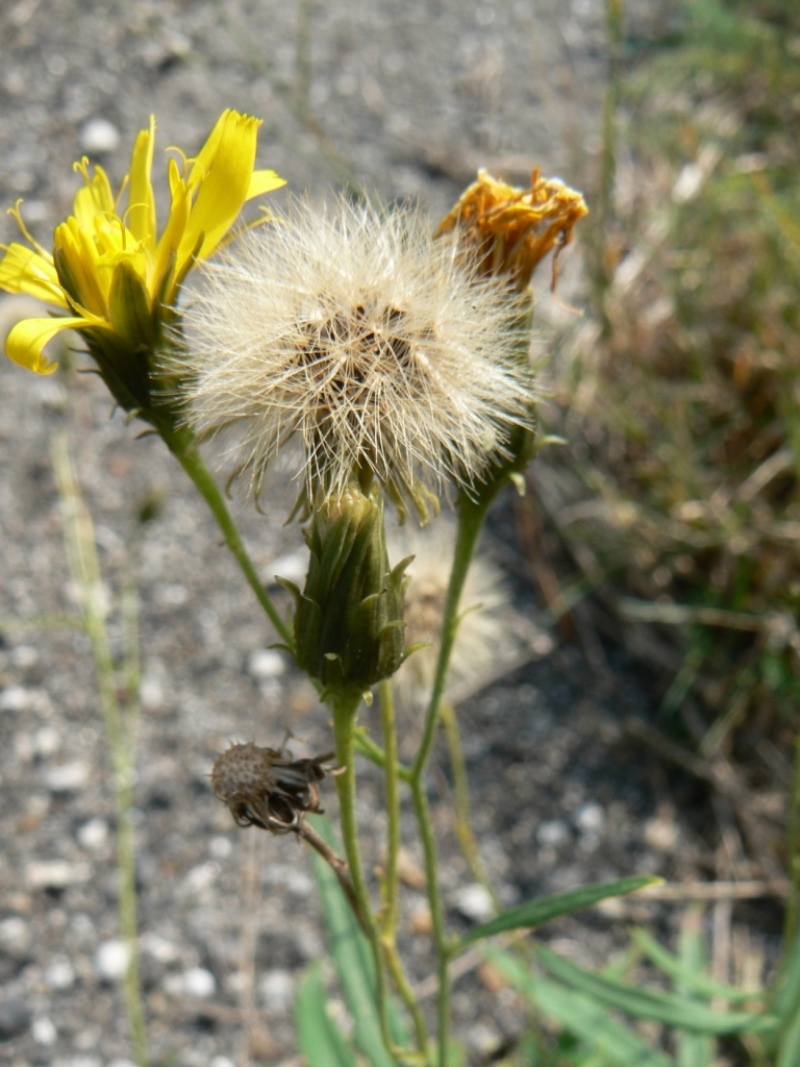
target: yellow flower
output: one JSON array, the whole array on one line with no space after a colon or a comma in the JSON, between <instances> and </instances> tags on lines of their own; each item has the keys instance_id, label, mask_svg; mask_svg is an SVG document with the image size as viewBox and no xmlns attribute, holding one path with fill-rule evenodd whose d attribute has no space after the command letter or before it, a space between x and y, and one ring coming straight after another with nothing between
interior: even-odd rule
<instances>
[{"instance_id":1,"label":"yellow flower","mask_svg":"<svg viewBox=\"0 0 800 1067\"><path fill-rule=\"evenodd\" d=\"M99 165L91 169L86 157L74 165L86 182L74 198L73 213L55 229L52 255L32 238L22 220L18 202L11 210L28 244L0 245L5 254L0 262L0 290L31 295L57 307L61 316L23 320L12 329L5 344L8 358L38 373L50 373L55 367L44 354L45 344L65 328L80 331L116 399L129 410L148 406L149 357L160 339L162 322L174 308L179 288L191 266L211 255L226 235L246 201L280 187L286 183L272 170L254 170L259 120L229 109L223 112L195 160L169 158L168 175L171 202L168 217L159 235L151 176L155 134L155 119L136 137L129 172L115 197L106 173ZM123 211L119 204L127 188L127 208Z\"/></svg>"},{"instance_id":2,"label":"yellow flower","mask_svg":"<svg viewBox=\"0 0 800 1067\"><path fill-rule=\"evenodd\" d=\"M556 251L552 276L555 283L558 253L571 241L574 225L589 212L583 196L557 179L543 179L535 168L529 189L517 188L495 179L482 169L478 173L478 179L464 192L456 205L440 223L436 237L449 233L457 228L478 260L480 272L486 275L510 275L516 288L522 291L527 287L538 263L555 247Z\"/></svg>"}]
</instances>

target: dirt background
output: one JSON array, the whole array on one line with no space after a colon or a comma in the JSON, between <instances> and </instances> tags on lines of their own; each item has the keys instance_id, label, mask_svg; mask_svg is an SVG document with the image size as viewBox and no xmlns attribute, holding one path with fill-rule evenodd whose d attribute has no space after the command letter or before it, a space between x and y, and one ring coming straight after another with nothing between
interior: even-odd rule
<instances>
[{"instance_id":1,"label":"dirt background","mask_svg":"<svg viewBox=\"0 0 800 1067\"><path fill-rule=\"evenodd\" d=\"M220 542L215 526L158 440L137 438L93 377L38 379L3 360L0 364L0 784L0 1062L19 1067L126 1067L131 1059L120 989L114 801L87 637L58 623L76 605L63 551L63 527L50 450L69 448L95 524L116 653L121 647L119 596L131 572L139 592L143 682L135 793L142 966L152 1060L187 1067L298 1063L292 1015L296 983L325 949L308 858L294 840L238 831L207 788L211 760L233 738L277 746L288 728L304 740L292 744L298 756L330 748L328 721L312 690L269 645L274 638ZM78 181L70 164L86 152L116 180L127 171L132 138L154 112L158 122L157 181L164 179L162 148L175 143L193 152L227 105L263 117L258 164L277 168L294 192L322 193L346 184L392 198L415 198L437 220L481 166L521 183L535 164L579 187L589 181L598 148L606 65L604 0L353 0L346 2L5 0L0 11L0 204L24 197L24 217L43 244L71 204ZM599 677L577 647L564 644L536 603L529 565L517 546L512 498L501 501L485 547L513 578L514 622L525 662L507 663L500 640L491 684L463 702L462 718L481 850L506 903L590 881L650 871L676 880L701 877L712 868L716 828L702 794L627 740L625 721L655 711L648 685L621 653L608 649L609 670ZM458 1032L476 1065L518 1033L523 1019L513 996L490 994L474 970L458 979L454 1001ZM484 906L454 842L446 758L438 751L431 778L449 923L464 929ZM234 504L263 580L302 574L304 556L297 527L283 527L285 499L265 515ZM669 924L672 913L654 904L628 904L549 931L562 950L595 965L624 938L619 916ZM417 982L432 971L426 938L414 933L425 898L411 888L403 905L403 942ZM545 278L538 299L541 347L558 352L576 318L548 294ZM363 819L371 863L378 860L383 827L378 776L365 766ZM675 15L670 3L646 4L627 28L631 39L655 42ZM562 301L582 306L579 247L566 260ZM158 519L142 526L141 508L159 500ZM13 220L0 221L0 239L17 239Z\"/></svg>"}]
</instances>

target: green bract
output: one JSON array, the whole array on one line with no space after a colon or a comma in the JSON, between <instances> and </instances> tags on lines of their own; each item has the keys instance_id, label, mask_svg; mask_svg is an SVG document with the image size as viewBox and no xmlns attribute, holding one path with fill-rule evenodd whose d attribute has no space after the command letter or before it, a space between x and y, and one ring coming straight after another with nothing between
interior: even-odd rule
<instances>
[{"instance_id":1,"label":"green bract","mask_svg":"<svg viewBox=\"0 0 800 1067\"><path fill-rule=\"evenodd\" d=\"M353 488L341 496L324 501L313 513L305 534L311 552L309 568L303 593L290 582L282 582L295 595L295 654L298 666L323 685L326 694L361 694L396 671L404 659L403 574L410 558L390 569L385 538L383 503L375 492L368 496Z\"/></svg>"}]
</instances>

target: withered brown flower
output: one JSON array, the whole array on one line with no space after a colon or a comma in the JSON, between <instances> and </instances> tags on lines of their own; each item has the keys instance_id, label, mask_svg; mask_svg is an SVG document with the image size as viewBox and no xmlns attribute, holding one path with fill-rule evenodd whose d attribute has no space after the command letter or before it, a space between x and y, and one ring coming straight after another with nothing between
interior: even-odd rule
<instances>
[{"instance_id":1,"label":"withered brown flower","mask_svg":"<svg viewBox=\"0 0 800 1067\"><path fill-rule=\"evenodd\" d=\"M215 760L211 776L212 790L229 808L238 826L255 825L271 832L281 834L299 830L306 813L321 813L319 783L333 768L325 765L335 763L334 753L327 753L317 757L295 760L286 749L279 750L246 743L233 745Z\"/></svg>"}]
</instances>

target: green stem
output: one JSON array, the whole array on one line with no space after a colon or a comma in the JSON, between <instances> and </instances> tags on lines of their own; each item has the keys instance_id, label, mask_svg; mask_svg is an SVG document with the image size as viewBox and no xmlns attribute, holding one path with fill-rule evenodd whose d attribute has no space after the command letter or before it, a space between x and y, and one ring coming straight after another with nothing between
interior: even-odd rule
<instances>
[{"instance_id":1,"label":"green stem","mask_svg":"<svg viewBox=\"0 0 800 1067\"><path fill-rule=\"evenodd\" d=\"M451 573L444 608L440 645L435 676L420 745L411 772L411 790L415 814L423 846L426 878L426 891L431 912L432 931L437 960L438 986L437 1023L439 1067L446 1067L448 1055L450 1010L450 985L448 969L452 948L446 934L443 908L438 880L436 849L431 816L424 783L424 774L432 749L440 716L440 707L444 693L445 683L459 622L458 609L463 588L484 518L497 491L505 479L499 476L492 485L487 485L478 500L460 494L458 530Z\"/></svg>"},{"instance_id":2,"label":"green stem","mask_svg":"<svg viewBox=\"0 0 800 1067\"><path fill-rule=\"evenodd\" d=\"M186 428L175 428L170 422L155 423L158 432L206 502L223 534L227 546L263 609L277 632L288 647L293 649L294 639L291 628L281 616L263 585L251 561L238 530L231 516L219 487L202 460L193 434Z\"/></svg>"},{"instance_id":3,"label":"green stem","mask_svg":"<svg viewBox=\"0 0 800 1067\"><path fill-rule=\"evenodd\" d=\"M387 826L387 863L382 885L383 903L380 926L382 938L390 943L394 943L396 934L398 879L398 862L400 843L400 821L397 764L397 745L393 691L390 679L384 679L379 686L379 698L384 744L385 761L383 766L386 798Z\"/></svg>"},{"instance_id":4,"label":"green stem","mask_svg":"<svg viewBox=\"0 0 800 1067\"><path fill-rule=\"evenodd\" d=\"M358 919L370 943L375 967L377 1005L382 1037L388 1051L394 1048L388 1024L386 1005L386 984L380 935L372 910L361 857L356 818L356 786L354 737L356 719L362 696L358 694L354 696L332 695L330 699L333 715L334 745L338 764L342 769L335 777L340 809L341 832L358 910Z\"/></svg>"},{"instance_id":5,"label":"green stem","mask_svg":"<svg viewBox=\"0 0 800 1067\"><path fill-rule=\"evenodd\" d=\"M423 849L426 878L426 890L431 914L432 932L437 961L438 992L437 1011L438 1067L446 1067L448 1056L450 1009L450 986L448 970L452 947L447 937L444 920L444 913L437 873L437 862L435 840L432 821L423 779L415 779L412 783L411 790L414 809Z\"/></svg>"},{"instance_id":6,"label":"green stem","mask_svg":"<svg viewBox=\"0 0 800 1067\"><path fill-rule=\"evenodd\" d=\"M386 753L361 728L355 731L354 741L355 747L358 752L377 766L384 768L386 764ZM396 761L395 769L398 779L410 784L412 777L411 769Z\"/></svg>"},{"instance_id":7,"label":"green stem","mask_svg":"<svg viewBox=\"0 0 800 1067\"><path fill-rule=\"evenodd\" d=\"M462 494L459 498L458 517L458 530L451 573L444 608L440 646L433 686L426 715L422 738L412 769L412 779L417 780L421 779L431 752L439 719L440 704L443 696L447 673L459 623L458 608L463 588L478 538L489 506L494 498L494 492L486 492L476 501Z\"/></svg>"},{"instance_id":8,"label":"green stem","mask_svg":"<svg viewBox=\"0 0 800 1067\"><path fill-rule=\"evenodd\" d=\"M391 679L385 679L380 683L379 696L384 743L383 762L386 796L387 824L387 856L386 871L382 881L383 908L380 918L380 934L382 950L392 979L412 1019L418 1049L424 1053L427 1047L427 1031L422 1013L401 963L396 944L396 934L399 880L398 873L398 863L400 846L400 810L398 784L399 780L394 697Z\"/></svg>"}]
</instances>

